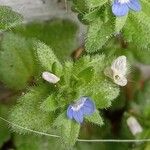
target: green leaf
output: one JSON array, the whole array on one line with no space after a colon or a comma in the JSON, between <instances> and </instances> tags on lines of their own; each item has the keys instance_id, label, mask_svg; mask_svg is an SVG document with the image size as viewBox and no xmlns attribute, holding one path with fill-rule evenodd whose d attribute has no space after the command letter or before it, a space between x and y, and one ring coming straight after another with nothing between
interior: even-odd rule
<instances>
[{"instance_id":1,"label":"green leaf","mask_svg":"<svg viewBox=\"0 0 150 150\"><path fill-rule=\"evenodd\" d=\"M49 112L54 111L59 107L57 102L57 98L56 95L50 95L49 97L45 99L45 101L41 104L41 108L44 112L45 111Z\"/></svg>"},{"instance_id":2,"label":"green leaf","mask_svg":"<svg viewBox=\"0 0 150 150\"><path fill-rule=\"evenodd\" d=\"M13 142L16 148L16 149L21 150L48 150L52 148L53 146L53 150L58 150L60 147L60 143L57 141L60 140L56 138L52 138L44 136L39 136L33 134L33 133L31 134L27 134L23 135L15 134L13 136Z\"/></svg>"},{"instance_id":3,"label":"green leaf","mask_svg":"<svg viewBox=\"0 0 150 150\"><path fill-rule=\"evenodd\" d=\"M110 107L111 105L112 100L114 100L119 94L119 87L107 78L106 77L104 74L104 69L112 63L113 57L106 58L105 55L95 55L95 56L88 57L90 56L85 56L76 61L73 67L73 73L78 79L76 83L79 83L77 87L77 91L78 97L85 95L90 97L95 101L97 108L101 108L101 109ZM92 70L92 72L90 72L90 67ZM81 74L81 76L78 76L78 74ZM81 84L85 82L85 84Z\"/></svg>"},{"instance_id":4,"label":"green leaf","mask_svg":"<svg viewBox=\"0 0 150 150\"><path fill-rule=\"evenodd\" d=\"M136 92L135 97L136 103L138 104L137 111L138 112L140 112L140 114L144 119L145 117L145 122L146 120L149 121L150 111L150 103L149 99L150 87L150 80L148 80L144 85L143 89L141 91L141 89Z\"/></svg>"},{"instance_id":5,"label":"green leaf","mask_svg":"<svg viewBox=\"0 0 150 150\"><path fill-rule=\"evenodd\" d=\"M150 21L150 16L145 13L146 12L140 11L142 12L136 13L131 14L134 16L132 17L135 17L140 25L143 27L147 27L148 31L150 28L150 23L149 25Z\"/></svg>"},{"instance_id":6,"label":"green leaf","mask_svg":"<svg viewBox=\"0 0 150 150\"><path fill-rule=\"evenodd\" d=\"M90 83L85 86L85 85L81 88L80 89L80 95L85 95L90 97L95 101L96 107L102 109L110 107L111 105L112 100L114 100L119 94L119 87L117 87L114 83L110 82L109 82L105 79L106 80L102 79L100 80L96 80ZM105 81L100 81L103 80ZM94 88L94 92L93 90Z\"/></svg>"},{"instance_id":7,"label":"green leaf","mask_svg":"<svg viewBox=\"0 0 150 150\"><path fill-rule=\"evenodd\" d=\"M54 63L56 63L54 64L58 67L57 68L56 72L52 72L57 75L58 74L60 73L62 69L62 65L61 64L53 52L52 49L43 43L39 41L35 43L35 50L37 51L37 55L41 64L44 68L46 71L52 71L52 67Z\"/></svg>"},{"instance_id":8,"label":"green leaf","mask_svg":"<svg viewBox=\"0 0 150 150\"><path fill-rule=\"evenodd\" d=\"M98 87L98 84L97 87L94 88L100 88L99 89L99 91L100 92L98 92L93 93L93 99L94 99L96 103L98 108L106 108L111 106L111 104L112 100L113 100L118 96L120 91L118 86L111 82L109 82L105 80L106 81L101 82ZM97 91L98 91L98 89L97 90L95 89Z\"/></svg>"},{"instance_id":9,"label":"green leaf","mask_svg":"<svg viewBox=\"0 0 150 150\"><path fill-rule=\"evenodd\" d=\"M134 55L138 61L146 65L149 65L150 63L150 58L149 60L150 56L150 51L138 49L134 49L134 51L132 48L132 53L133 51Z\"/></svg>"},{"instance_id":10,"label":"green leaf","mask_svg":"<svg viewBox=\"0 0 150 150\"><path fill-rule=\"evenodd\" d=\"M13 11L10 7L6 6L0 6L0 32L4 31L5 30L15 26L22 22L23 18L21 15Z\"/></svg>"},{"instance_id":11,"label":"green leaf","mask_svg":"<svg viewBox=\"0 0 150 150\"><path fill-rule=\"evenodd\" d=\"M53 126L56 127L60 127L65 124L67 118L66 113L65 111L64 113L60 114L54 121Z\"/></svg>"},{"instance_id":12,"label":"green leaf","mask_svg":"<svg viewBox=\"0 0 150 150\"><path fill-rule=\"evenodd\" d=\"M73 66L73 71L74 75L78 76L82 71L88 73L86 72L90 71L90 67L91 69L91 78L93 75L92 76L93 72L99 73L103 71L102 70L105 68L103 67L107 64L104 64L105 60L105 55L97 55L89 57L91 56L87 55L85 55L87 56L84 56L76 61Z\"/></svg>"},{"instance_id":13,"label":"green leaf","mask_svg":"<svg viewBox=\"0 0 150 150\"><path fill-rule=\"evenodd\" d=\"M59 60L63 61L70 58L70 56L74 49L76 49L77 42L76 38L78 27L75 23L69 20L55 19L52 20L44 22L34 22L23 25L16 28L12 31L18 34L27 38L35 38L43 42L47 45L50 46L58 58Z\"/></svg>"},{"instance_id":14,"label":"green leaf","mask_svg":"<svg viewBox=\"0 0 150 150\"><path fill-rule=\"evenodd\" d=\"M0 79L7 87L12 88L16 90L21 89L26 87L28 81L29 82L32 78L35 74L36 74L37 64L35 64L35 58L33 52L32 41L26 40L26 39L22 37L11 33L8 33L3 36L3 37L1 45L0 58Z\"/></svg>"},{"instance_id":15,"label":"green leaf","mask_svg":"<svg viewBox=\"0 0 150 150\"><path fill-rule=\"evenodd\" d=\"M142 0L141 2L142 8L145 8L143 9L141 10L146 13L148 15L149 15L150 5L149 0Z\"/></svg>"},{"instance_id":16,"label":"green leaf","mask_svg":"<svg viewBox=\"0 0 150 150\"><path fill-rule=\"evenodd\" d=\"M10 134L9 130L6 124L3 120L0 119L0 149L2 145L9 140L11 135ZM9 109L5 106L1 104L0 105L0 117L2 117L3 116L6 120L7 118L7 114Z\"/></svg>"},{"instance_id":17,"label":"green leaf","mask_svg":"<svg viewBox=\"0 0 150 150\"><path fill-rule=\"evenodd\" d=\"M60 134L62 139L65 144L67 144L68 147L72 147L75 143L78 137L80 129L80 124L75 122L75 121L68 119L66 115L66 112L65 112L61 114L55 119L57 120L55 120L53 125L57 127L58 127L59 131L60 129Z\"/></svg>"},{"instance_id":18,"label":"green leaf","mask_svg":"<svg viewBox=\"0 0 150 150\"><path fill-rule=\"evenodd\" d=\"M103 121L100 115L98 110L96 110L91 116L87 116L85 117L89 122L102 126L103 125Z\"/></svg>"},{"instance_id":19,"label":"green leaf","mask_svg":"<svg viewBox=\"0 0 150 150\"><path fill-rule=\"evenodd\" d=\"M66 143L68 145L71 147L75 144L77 139L79 135L80 128L80 124L77 123L71 120L67 120L64 126L63 125L61 130L63 138L63 139Z\"/></svg>"},{"instance_id":20,"label":"green leaf","mask_svg":"<svg viewBox=\"0 0 150 150\"><path fill-rule=\"evenodd\" d=\"M129 19L127 19L127 22L125 27L124 25L123 31L123 35L125 39L130 45L131 42L131 46L134 45L139 49L140 47L140 50L150 50L150 43L149 39L150 35L150 18L145 12L141 11L141 12L129 14Z\"/></svg>"},{"instance_id":21,"label":"green leaf","mask_svg":"<svg viewBox=\"0 0 150 150\"><path fill-rule=\"evenodd\" d=\"M88 31L86 42L85 44L86 50L88 53L92 53L96 52L102 48L108 41L112 36L114 32L113 29L113 27L112 22L101 23L103 22L99 20L96 21L91 24L90 25Z\"/></svg>"},{"instance_id":22,"label":"green leaf","mask_svg":"<svg viewBox=\"0 0 150 150\"><path fill-rule=\"evenodd\" d=\"M45 112L40 109L40 105L44 100L47 96L51 90L51 89L46 86L38 86L40 87L35 87L29 90L30 91L26 94L21 96L18 101L20 103L17 103L12 109L9 118L10 121L24 128L35 130L39 131L44 132L48 131L53 121L54 114L47 112ZM26 133L30 132L26 130L12 125L12 129L17 132L22 133Z\"/></svg>"},{"instance_id":23,"label":"green leaf","mask_svg":"<svg viewBox=\"0 0 150 150\"><path fill-rule=\"evenodd\" d=\"M85 14L86 15L81 16L84 17L82 19L89 22L95 21L95 19L100 17L100 15L99 15L101 11L98 9L94 9L94 10L90 12Z\"/></svg>"},{"instance_id":24,"label":"green leaf","mask_svg":"<svg viewBox=\"0 0 150 150\"><path fill-rule=\"evenodd\" d=\"M91 9L96 7L100 7L109 1L107 0L86 0L86 4L90 10Z\"/></svg>"},{"instance_id":25,"label":"green leaf","mask_svg":"<svg viewBox=\"0 0 150 150\"><path fill-rule=\"evenodd\" d=\"M149 150L150 148L150 144L148 143L147 143L144 149L145 150Z\"/></svg>"},{"instance_id":26,"label":"green leaf","mask_svg":"<svg viewBox=\"0 0 150 150\"><path fill-rule=\"evenodd\" d=\"M86 1L84 0L80 1L82 0L73 0L73 10L74 10L80 13L84 13L88 11L88 8L86 4Z\"/></svg>"},{"instance_id":27,"label":"green leaf","mask_svg":"<svg viewBox=\"0 0 150 150\"><path fill-rule=\"evenodd\" d=\"M99 55L96 55L90 58L92 59L90 61L89 64L91 67L92 65L94 69L97 76L98 75L100 77L99 75L102 74L103 74L103 70L104 70L107 64L111 59L109 57L109 61L107 61L107 59L105 55L103 54Z\"/></svg>"},{"instance_id":28,"label":"green leaf","mask_svg":"<svg viewBox=\"0 0 150 150\"><path fill-rule=\"evenodd\" d=\"M125 24L127 19L128 15L121 17L116 17L115 24L115 32L118 33L121 31Z\"/></svg>"},{"instance_id":29,"label":"green leaf","mask_svg":"<svg viewBox=\"0 0 150 150\"><path fill-rule=\"evenodd\" d=\"M94 74L94 70L93 67L89 67L85 69L79 73L77 77L83 80L85 83L90 82Z\"/></svg>"}]
</instances>

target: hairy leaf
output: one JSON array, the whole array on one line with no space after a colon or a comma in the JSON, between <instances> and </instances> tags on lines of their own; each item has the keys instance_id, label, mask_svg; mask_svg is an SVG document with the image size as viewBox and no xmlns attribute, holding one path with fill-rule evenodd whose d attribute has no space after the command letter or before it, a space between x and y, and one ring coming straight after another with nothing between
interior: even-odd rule
<instances>
[{"instance_id":1,"label":"hairy leaf","mask_svg":"<svg viewBox=\"0 0 150 150\"><path fill-rule=\"evenodd\" d=\"M0 149L2 145L10 139L10 133L8 128L6 124L3 120L0 119ZM0 104L0 117L4 117L4 119L7 119L8 110L10 110L4 105Z\"/></svg>"},{"instance_id":2,"label":"hairy leaf","mask_svg":"<svg viewBox=\"0 0 150 150\"><path fill-rule=\"evenodd\" d=\"M30 132L24 129L23 128L25 128L26 128L39 131L47 131L50 127L53 120L53 114L45 112L40 110L40 105L47 96L48 92L48 87L44 86L40 86L32 89L26 94L20 97L22 98L19 99L19 103L12 108L11 113L9 118L11 122L23 127L22 129L15 126L12 126L14 131L16 131L20 133L23 133Z\"/></svg>"},{"instance_id":3,"label":"hairy leaf","mask_svg":"<svg viewBox=\"0 0 150 150\"><path fill-rule=\"evenodd\" d=\"M95 113L90 116L86 116L86 119L90 122L101 126L102 124L103 126L103 121L100 115L98 110L97 110L94 112Z\"/></svg>"},{"instance_id":4,"label":"hairy leaf","mask_svg":"<svg viewBox=\"0 0 150 150\"><path fill-rule=\"evenodd\" d=\"M41 105L41 109L44 111L48 111L46 112L53 111L54 111L59 107L57 101L57 96L55 95L50 95L49 97L45 99L45 100Z\"/></svg>"},{"instance_id":5,"label":"hairy leaf","mask_svg":"<svg viewBox=\"0 0 150 150\"><path fill-rule=\"evenodd\" d=\"M115 32L118 33L121 31L125 24L127 19L128 15L121 17L116 17L115 24Z\"/></svg>"},{"instance_id":6,"label":"hairy leaf","mask_svg":"<svg viewBox=\"0 0 150 150\"><path fill-rule=\"evenodd\" d=\"M93 1L89 0L84 0L86 1L86 5L87 5L89 9L96 7L100 7L106 3L107 2L109 1L105 0L91 0Z\"/></svg>"},{"instance_id":7,"label":"hairy leaf","mask_svg":"<svg viewBox=\"0 0 150 150\"><path fill-rule=\"evenodd\" d=\"M86 51L89 53L93 53L96 52L102 48L113 35L114 32L113 29L112 23L108 21L109 22L103 23L102 21L98 20L97 20L91 24L90 25L88 31L85 47L86 47Z\"/></svg>"},{"instance_id":8,"label":"hairy leaf","mask_svg":"<svg viewBox=\"0 0 150 150\"><path fill-rule=\"evenodd\" d=\"M66 113L63 113L59 115L56 119L54 123L54 126L60 127L59 128L62 140L64 141L67 147L70 147L74 145L78 137L80 129L80 124L76 123L76 122L71 120L67 118Z\"/></svg>"},{"instance_id":9,"label":"hairy leaf","mask_svg":"<svg viewBox=\"0 0 150 150\"><path fill-rule=\"evenodd\" d=\"M61 72L62 66L61 64L53 52L52 49L43 43L39 41L35 43L35 49L37 52L37 57L38 57L41 64L44 68L46 71L52 71L52 67L54 63L55 63L55 64L57 68L56 72L53 72L54 74L56 73L56 75Z\"/></svg>"},{"instance_id":10,"label":"hairy leaf","mask_svg":"<svg viewBox=\"0 0 150 150\"><path fill-rule=\"evenodd\" d=\"M13 11L10 7L6 6L0 6L0 33L1 31L5 31L5 30L18 25L18 24L22 22L23 18L21 15Z\"/></svg>"},{"instance_id":11,"label":"hairy leaf","mask_svg":"<svg viewBox=\"0 0 150 150\"><path fill-rule=\"evenodd\" d=\"M18 34L27 38L35 38L43 42L47 45L50 46L58 58L59 60L63 61L69 58L71 54L76 47L77 44L76 35L78 29L77 25L73 22L69 20L55 19L53 20L52 20L44 22L34 22L23 25L15 28L13 31L14 32Z\"/></svg>"},{"instance_id":12,"label":"hairy leaf","mask_svg":"<svg viewBox=\"0 0 150 150\"><path fill-rule=\"evenodd\" d=\"M0 58L0 79L7 87L15 89L20 89L25 88L25 87L27 84L32 78L35 75L37 67L33 52L32 41L27 40L24 38L15 34L9 33L8 33L4 35L1 45Z\"/></svg>"}]
</instances>

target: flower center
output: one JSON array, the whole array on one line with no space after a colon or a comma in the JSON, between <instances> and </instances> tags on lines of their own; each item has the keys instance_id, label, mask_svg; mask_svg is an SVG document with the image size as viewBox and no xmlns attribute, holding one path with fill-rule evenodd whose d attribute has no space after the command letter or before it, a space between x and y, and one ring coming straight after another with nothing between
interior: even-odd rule
<instances>
[{"instance_id":1,"label":"flower center","mask_svg":"<svg viewBox=\"0 0 150 150\"><path fill-rule=\"evenodd\" d=\"M77 111L81 109L81 106L82 108L86 100L85 96L84 98L83 96L81 99L77 101L72 105L72 109L73 111Z\"/></svg>"},{"instance_id":2,"label":"flower center","mask_svg":"<svg viewBox=\"0 0 150 150\"><path fill-rule=\"evenodd\" d=\"M118 2L122 4L127 3L131 0L118 0Z\"/></svg>"}]
</instances>

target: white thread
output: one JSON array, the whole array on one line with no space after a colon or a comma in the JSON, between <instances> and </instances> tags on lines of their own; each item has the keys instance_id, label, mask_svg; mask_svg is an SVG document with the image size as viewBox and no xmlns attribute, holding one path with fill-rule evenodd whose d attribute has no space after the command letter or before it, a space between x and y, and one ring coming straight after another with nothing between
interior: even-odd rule
<instances>
[{"instance_id":1,"label":"white thread","mask_svg":"<svg viewBox=\"0 0 150 150\"><path fill-rule=\"evenodd\" d=\"M33 130L31 129L25 128L21 126L14 123L10 122L7 120L1 117L0 118L0 119L4 121L13 126L15 126L21 129L22 129L35 133L42 135L49 136L49 137L53 137L60 138L60 136L46 133L38 131Z\"/></svg>"},{"instance_id":2,"label":"white thread","mask_svg":"<svg viewBox=\"0 0 150 150\"><path fill-rule=\"evenodd\" d=\"M78 142L91 142L89 143L94 142L95 142L112 143L110 142L119 143L126 143L141 142L150 142L150 139L136 139L138 140L134 139L93 139L89 140L85 139L77 139ZM45 132L36 131L31 129L25 128L21 126L14 123L10 122L7 120L1 117L0 118L0 119L8 123L21 129L22 129L38 134L50 137L60 138L62 136L52 134L44 133Z\"/></svg>"}]
</instances>

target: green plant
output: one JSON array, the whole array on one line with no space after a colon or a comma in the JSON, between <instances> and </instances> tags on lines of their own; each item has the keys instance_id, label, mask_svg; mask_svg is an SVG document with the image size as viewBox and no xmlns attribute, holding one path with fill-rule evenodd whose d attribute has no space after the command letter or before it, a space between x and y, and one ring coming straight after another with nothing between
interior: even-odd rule
<instances>
[{"instance_id":1,"label":"green plant","mask_svg":"<svg viewBox=\"0 0 150 150\"><path fill-rule=\"evenodd\" d=\"M13 123L11 128L18 133L30 133L30 131L41 132L49 134L53 133L60 138L53 141L56 147L58 142L62 149L72 149L75 144L77 146L73 148L81 149L85 146L91 147L87 144L82 145L75 142L80 138L116 138L116 136L121 138L134 139L141 137L148 137L149 130L145 128L150 126L147 120L149 117L149 106L143 104L148 104L148 89L149 85L146 84L143 92L140 87L144 79L141 80L141 74L138 74L131 69L129 64L133 65L139 61L149 65L149 40L150 20L149 11L150 5L149 0L141 0L142 11L136 12L127 9L127 14L123 16L115 16L113 8L114 4L114 0L71 0L72 10L78 13L79 20L87 26L88 30L85 39L85 52L76 60L72 60L70 56L72 51L75 47L76 43L75 38L77 26L71 22L66 20L57 20L44 23L31 23L27 25L15 26L22 18L20 15L16 14L7 7L1 7L0 12L4 17L0 20L7 20L2 22L1 28L2 34L0 56L0 80L4 83L6 87L14 90L19 91L20 97L12 108L9 117L9 121ZM144 131L148 131L148 134L131 135L132 129L128 127L126 121L132 114L142 124ZM107 144L102 143L97 144L107 150L112 147L118 149L126 149L131 148L130 144ZM37 147L37 143L43 143L42 139L29 135L36 142L34 147L25 135L25 139L32 149L43 149L43 145ZM15 135L15 144L17 148L26 149L26 144ZM126 76L130 73L136 83L130 83L130 77ZM93 112L88 114L86 108L90 106ZM10 136L6 132L6 137L2 138L2 143ZM12 32L4 32L13 26ZM127 85L125 89L118 86L123 86ZM97 149L93 144L91 148ZM143 96L145 101L141 103ZM45 137L46 143L50 145ZM7 14L11 18L9 21ZM15 17L10 16L15 14Z\"/></svg>"}]
</instances>

